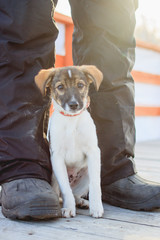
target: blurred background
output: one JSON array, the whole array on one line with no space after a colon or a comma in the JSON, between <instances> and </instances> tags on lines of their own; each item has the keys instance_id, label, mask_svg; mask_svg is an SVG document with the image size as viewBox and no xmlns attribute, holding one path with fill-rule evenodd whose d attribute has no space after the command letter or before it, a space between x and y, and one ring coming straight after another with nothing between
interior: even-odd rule
<instances>
[{"instance_id":1,"label":"blurred background","mask_svg":"<svg viewBox=\"0 0 160 240\"><path fill-rule=\"evenodd\" d=\"M136 13L136 19L137 21L135 33L136 38L140 39L140 40L149 42L157 45L160 46L160 1L158 0L139 0L139 7Z\"/></svg>"}]
</instances>

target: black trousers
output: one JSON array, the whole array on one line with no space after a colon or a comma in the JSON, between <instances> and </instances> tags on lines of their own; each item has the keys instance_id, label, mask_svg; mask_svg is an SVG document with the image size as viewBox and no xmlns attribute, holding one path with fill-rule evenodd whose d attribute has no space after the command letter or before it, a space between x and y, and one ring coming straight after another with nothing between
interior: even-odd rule
<instances>
[{"instance_id":1,"label":"black trousers","mask_svg":"<svg viewBox=\"0 0 160 240\"><path fill-rule=\"evenodd\" d=\"M43 136L43 128L44 114L49 102L47 97L43 99L34 82L34 77L41 68L48 68L54 66L55 54L54 43L58 33L56 26L52 18L56 1L44 0L25 0L21 1L17 0L0 0L0 183L20 178L34 177L44 179L50 182L51 176L51 167L48 144L46 140ZM77 0L70 0L72 11L72 15L75 27L73 38L73 56L75 64L93 64L100 68L104 75L104 80L99 92L96 92L92 87L90 92L91 98L91 113L96 123L99 143L102 153L102 184L105 185L132 174L135 172L133 159L134 155L135 134L134 119L134 83L130 73L134 62L134 57L135 41L133 36L135 23L135 0Z\"/></svg>"}]
</instances>

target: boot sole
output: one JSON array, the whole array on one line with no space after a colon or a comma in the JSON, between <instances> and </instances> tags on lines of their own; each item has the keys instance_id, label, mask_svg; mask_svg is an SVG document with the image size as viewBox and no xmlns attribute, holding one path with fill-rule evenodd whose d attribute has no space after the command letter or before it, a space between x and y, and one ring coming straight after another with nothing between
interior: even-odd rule
<instances>
[{"instance_id":1,"label":"boot sole","mask_svg":"<svg viewBox=\"0 0 160 240\"><path fill-rule=\"evenodd\" d=\"M49 206L48 202L47 205L45 202L37 200L37 201L26 203L23 204L23 206L19 206L15 208L11 209L6 209L2 204L2 212L4 216L11 219L30 220L45 220L50 219L57 218L61 217L61 211L60 206L55 206L52 202Z\"/></svg>"},{"instance_id":2,"label":"boot sole","mask_svg":"<svg viewBox=\"0 0 160 240\"><path fill-rule=\"evenodd\" d=\"M159 209L160 207L160 202L159 204L159 208L157 203L158 202L154 200L154 198L148 200L148 201L140 203L127 203L123 202L120 200L115 199L109 196L105 197L103 197L103 202L110 204L110 205L126 209L137 211L153 211L151 210Z\"/></svg>"}]
</instances>

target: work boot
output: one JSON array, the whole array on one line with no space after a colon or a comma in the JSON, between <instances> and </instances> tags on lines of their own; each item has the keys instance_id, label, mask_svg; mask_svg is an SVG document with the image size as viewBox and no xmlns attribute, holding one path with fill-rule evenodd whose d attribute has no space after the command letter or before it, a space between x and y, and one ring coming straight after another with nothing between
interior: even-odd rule
<instances>
[{"instance_id":1,"label":"work boot","mask_svg":"<svg viewBox=\"0 0 160 240\"><path fill-rule=\"evenodd\" d=\"M30 220L28 219L38 220L56 218L61 216L61 214L58 196L57 195L49 184L49 183L43 180L32 178L23 179L15 180L2 184L1 200L2 210L3 215L8 218L15 219Z\"/></svg>"},{"instance_id":2,"label":"work boot","mask_svg":"<svg viewBox=\"0 0 160 240\"><path fill-rule=\"evenodd\" d=\"M141 210L147 211L152 210L158 208L160 208L160 184L148 181L145 180L141 178L136 174L135 173L134 175L121 179L109 185L103 186L102 189L103 201L112 205L117 206L123 208L140 211Z\"/></svg>"}]
</instances>

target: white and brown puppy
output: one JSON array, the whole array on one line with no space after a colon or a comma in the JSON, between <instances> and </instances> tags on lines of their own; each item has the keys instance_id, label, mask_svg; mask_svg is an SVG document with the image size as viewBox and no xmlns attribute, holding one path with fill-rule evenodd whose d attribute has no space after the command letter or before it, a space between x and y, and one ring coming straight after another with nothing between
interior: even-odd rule
<instances>
[{"instance_id":1,"label":"white and brown puppy","mask_svg":"<svg viewBox=\"0 0 160 240\"><path fill-rule=\"evenodd\" d=\"M54 107L54 112L50 120L49 133L50 151L53 170L59 184L63 200L62 217L72 217L76 215L76 205L83 207L90 207L90 215L97 218L103 216L103 208L101 198L100 175L100 150L98 147L96 129L92 119L87 109L89 102L88 92L90 83L93 83L98 91L103 77L102 73L94 66L90 65L83 65L85 66L67 67L54 69L54 68L46 70L41 70L34 80L43 94L45 94L45 88L50 86ZM89 202L82 197L88 193L89 190Z\"/></svg>"}]
</instances>

